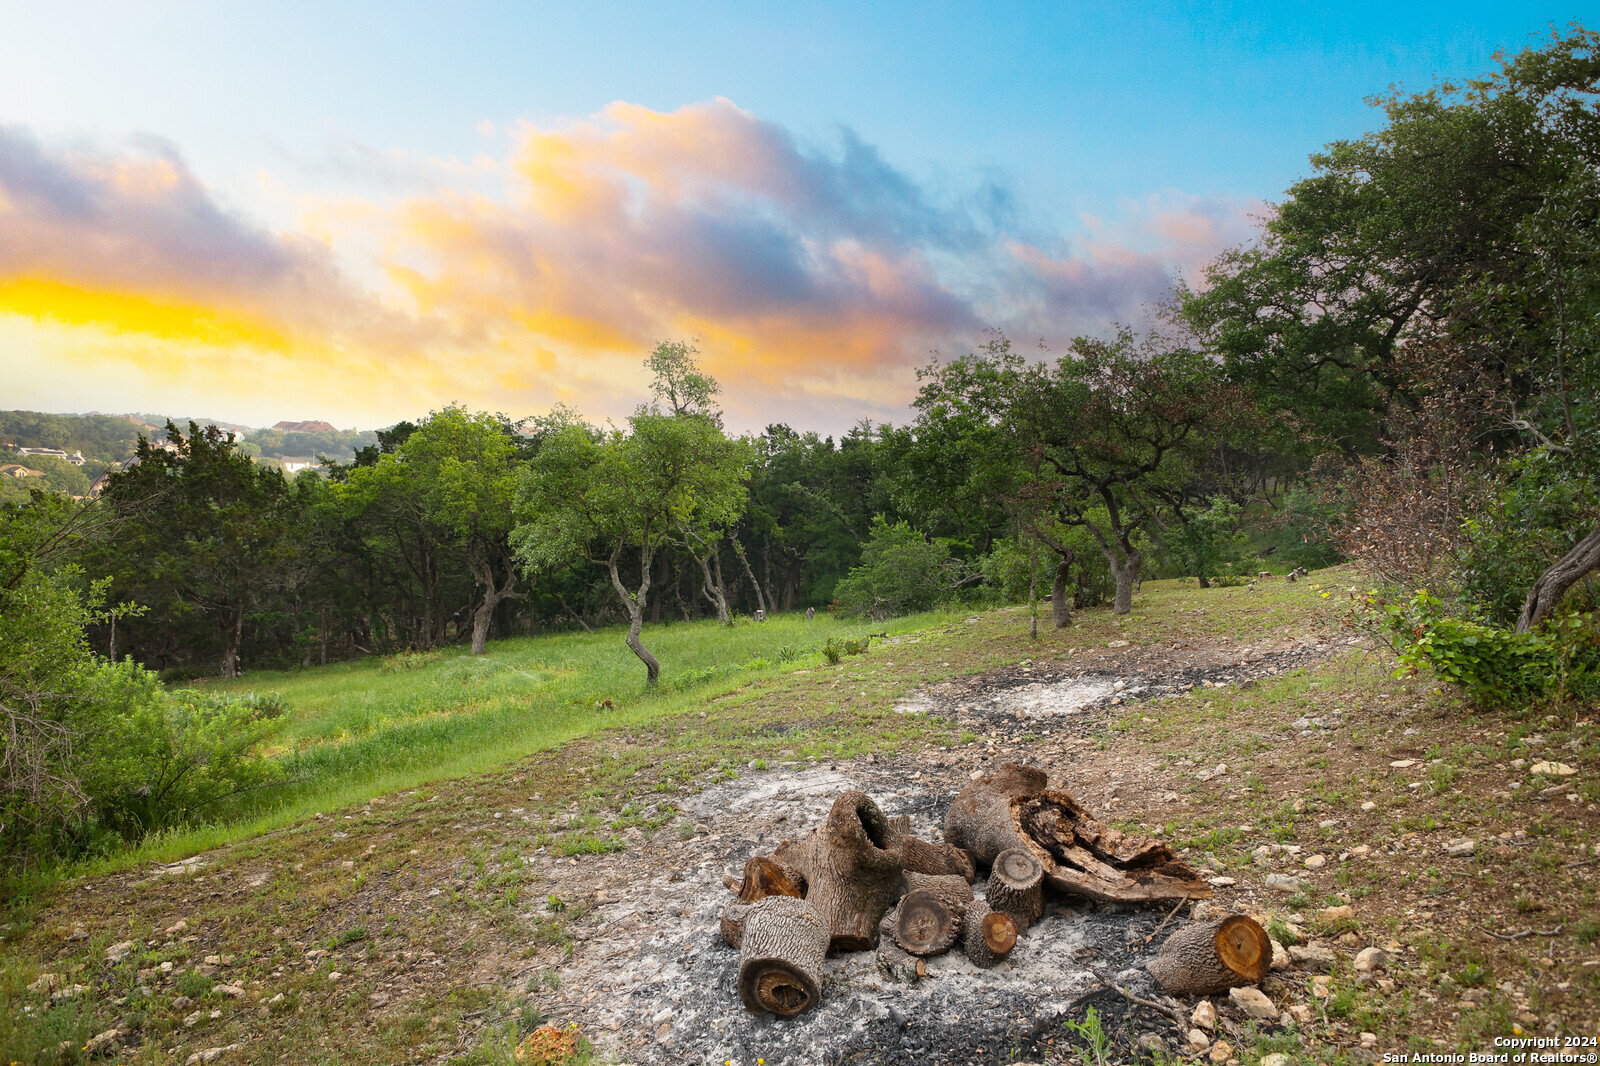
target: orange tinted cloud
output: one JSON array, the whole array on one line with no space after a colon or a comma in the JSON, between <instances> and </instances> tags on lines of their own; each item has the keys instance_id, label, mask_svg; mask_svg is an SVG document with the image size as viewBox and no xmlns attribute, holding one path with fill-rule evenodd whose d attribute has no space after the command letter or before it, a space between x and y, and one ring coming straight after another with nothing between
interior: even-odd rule
<instances>
[{"instance_id":1,"label":"orange tinted cloud","mask_svg":"<svg viewBox=\"0 0 1600 1066\"><path fill-rule=\"evenodd\" d=\"M1016 231L1001 214L936 198L847 131L831 149L803 144L782 127L718 99L663 113L625 102L561 127L485 132L509 143L508 157L461 168L430 164L425 190L390 200L316 199L299 232L274 233L222 208L168 144L145 139L114 155L48 149L19 129L0 127L0 313L82 334L83 346L108 333L150 342L109 346L107 356L166 368L203 358L220 381L292 380L345 403L349 420L376 425L455 401L521 413L564 401L597 416L624 414L645 395L641 357L661 338L695 336L737 422L756 426L779 419L833 430L864 416L900 419L930 350L963 351L986 325L1059 339L1141 317L1143 306L1163 296L1175 269L1189 270L1242 233L1237 208L1169 195L1132 205L1115 224L1090 224L1086 241ZM392 180L397 155L344 146L335 167L373 169L386 189L425 187ZM450 185L457 169L510 182L496 194L468 175Z\"/></svg>"}]
</instances>

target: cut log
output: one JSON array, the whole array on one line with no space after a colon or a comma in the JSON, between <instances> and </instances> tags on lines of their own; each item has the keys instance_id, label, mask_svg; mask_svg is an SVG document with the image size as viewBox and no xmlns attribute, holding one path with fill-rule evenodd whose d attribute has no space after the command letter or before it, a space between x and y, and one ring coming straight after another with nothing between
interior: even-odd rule
<instances>
[{"instance_id":1,"label":"cut log","mask_svg":"<svg viewBox=\"0 0 1600 1066\"><path fill-rule=\"evenodd\" d=\"M945 874L936 875L907 871L901 883L901 893L908 894L917 891L927 891L937 897L958 920L975 898L970 885L961 875Z\"/></svg>"},{"instance_id":2,"label":"cut log","mask_svg":"<svg viewBox=\"0 0 1600 1066\"><path fill-rule=\"evenodd\" d=\"M806 899L830 926L832 951L868 950L876 945L879 921L899 896L899 887L905 863L906 837L891 826L874 801L862 792L852 790L842 793L835 801L826 822L809 836L805 854Z\"/></svg>"},{"instance_id":3,"label":"cut log","mask_svg":"<svg viewBox=\"0 0 1600 1066\"><path fill-rule=\"evenodd\" d=\"M998 772L973 781L958 796L947 813L943 834L947 843L971 852L980 866L988 867L1001 852L1025 845L1009 816L1009 805L1013 798L1034 795L1047 788L1048 778L1042 770L1008 762Z\"/></svg>"},{"instance_id":4,"label":"cut log","mask_svg":"<svg viewBox=\"0 0 1600 1066\"><path fill-rule=\"evenodd\" d=\"M1043 914L1043 864L1029 851L1020 848L1006 851L997 856L992 866L986 892L986 900L991 910L1009 915L1014 920L1018 933L1025 933Z\"/></svg>"},{"instance_id":5,"label":"cut log","mask_svg":"<svg viewBox=\"0 0 1600 1066\"><path fill-rule=\"evenodd\" d=\"M1010 801L1009 820L1014 834L1024 842L1025 849L1044 865L1044 885L1065 893L1105 902L1147 902L1207 898L1212 894L1209 887L1192 868L1177 860L1167 845L1149 838L1127 835L1099 823L1068 794L1057 790L1046 790L1032 795L1015 797Z\"/></svg>"},{"instance_id":6,"label":"cut log","mask_svg":"<svg viewBox=\"0 0 1600 1066\"><path fill-rule=\"evenodd\" d=\"M906 838L907 850L905 869L911 872L930 874L960 874L970 885L976 878L976 868L971 853L947 843L936 844L913 837L910 831L909 817L902 815L891 820L891 826Z\"/></svg>"},{"instance_id":7,"label":"cut log","mask_svg":"<svg viewBox=\"0 0 1600 1066\"><path fill-rule=\"evenodd\" d=\"M1147 968L1167 992L1177 995L1215 995L1236 987L1256 984L1267 974L1272 960L1272 945L1267 933L1257 922L1241 914L1231 914L1211 921L1194 923L1177 930L1164 942L1157 957L1147 964Z\"/></svg>"},{"instance_id":8,"label":"cut log","mask_svg":"<svg viewBox=\"0 0 1600 1066\"><path fill-rule=\"evenodd\" d=\"M940 954L946 951L954 944L960 933L960 915L956 914L931 890L915 890L901 899L895 911L894 939L903 949L911 954L923 957Z\"/></svg>"},{"instance_id":9,"label":"cut log","mask_svg":"<svg viewBox=\"0 0 1600 1066\"><path fill-rule=\"evenodd\" d=\"M807 901L787 896L772 896L750 905L744 917L738 983L741 1000L755 1014L772 1013L789 1018L816 1005L820 999L823 965L830 938L826 922Z\"/></svg>"},{"instance_id":10,"label":"cut log","mask_svg":"<svg viewBox=\"0 0 1600 1066\"><path fill-rule=\"evenodd\" d=\"M719 929L722 937L727 944L736 949L741 948L743 923L752 905L735 901L724 908L720 916Z\"/></svg>"},{"instance_id":11,"label":"cut log","mask_svg":"<svg viewBox=\"0 0 1600 1066\"><path fill-rule=\"evenodd\" d=\"M886 913L880 923L877 959L879 965L891 979L903 982L911 982L922 976L918 968L919 959L904 951L894 940L895 925L898 918L898 907Z\"/></svg>"},{"instance_id":12,"label":"cut log","mask_svg":"<svg viewBox=\"0 0 1600 1066\"><path fill-rule=\"evenodd\" d=\"M801 898L803 893L780 864L768 857L756 856L747 861L742 881L737 889L738 898L741 903L753 903L770 896L779 895Z\"/></svg>"},{"instance_id":13,"label":"cut log","mask_svg":"<svg viewBox=\"0 0 1600 1066\"><path fill-rule=\"evenodd\" d=\"M973 964L982 968L991 968L1007 957L1017 943L1018 927L1009 915L993 910L984 901L974 901L966 910L962 923L962 941L965 954Z\"/></svg>"}]
</instances>

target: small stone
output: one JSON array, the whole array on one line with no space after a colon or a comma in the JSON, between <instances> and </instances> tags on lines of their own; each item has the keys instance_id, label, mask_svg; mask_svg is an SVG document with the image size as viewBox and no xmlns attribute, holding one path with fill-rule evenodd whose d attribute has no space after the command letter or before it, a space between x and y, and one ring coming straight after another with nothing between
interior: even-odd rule
<instances>
[{"instance_id":1,"label":"small stone","mask_svg":"<svg viewBox=\"0 0 1600 1066\"><path fill-rule=\"evenodd\" d=\"M1248 986L1229 990L1229 1001L1248 1016L1257 1020L1276 1021L1279 1011L1270 999L1257 988Z\"/></svg>"},{"instance_id":2,"label":"small stone","mask_svg":"<svg viewBox=\"0 0 1600 1066\"><path fill-rule=\"evenodd\" d=\"M209 1048L191 1054L186 1061L186 1066L197 1066L202 1063L209 1063L215 1060L225 1053L238 1050L241 1046L236 1043L225 1046Z\"/></svg>"},{"instance_id":3,"label":"small stone","mask_svg":"<svg viewBox=\"0 0 1600 1066\"><path fill-rule=\"evenodd\" d=\"M1364 811L1371 811L1376 809L1377 805L1374 801L1369 800L1363 802L1360 809Z\"/></svg>"},{"instance_id":4,"label":"small stone","mask_svg":"<svg viewBox=\"0 0 1600 1066\"><path fill-rule=\"evenodd\" d=\"M1359 1037L1362 1046L1370 1048L1376 1045L1378 1041L1378 1037L1375 1033L1363 1031Z\"/></svg>"},{"instance_id":5,"label":"small stone","mask_svg":"<svg viewBox=\"0 0 1600 1066\"><path fill-rule=\"evenodd\" d=\"M1369 845L1362 844L1355 847L1350 850L1349 855L1354 858L1363 858L1371 854L1373 849Z\"/></svg>"},{"instance_id":6,"label":"small stone","mask_svg":"<svg viewBox=\"0 0 1600 1066\"><path fill-rule=\"evenodd\" d=\"M1260 1066L1288 1066L1290 1060L1287 1054L1283 1053L1274 1053L1262 1057L1260 1060Z\"/></svg>"},{"instance_id":7,"label":"small stone","mask_svg":"<svg viewBox=\"0 0 1600 1066\"><path fill-rule=\"evenodd\" d=\"M1355 911L1351 905L1339 905L1323 908L1319 913L1319 920L1326 922L1332 922L1350 920L1355 919Z\"/></svg>"},{"instance_id":8,"label":"small stone","mask_svg":"<svg viewBox=\"0 0 1600 1066\"><path fill-rule=\"evenodd\" d=\"M280 992L272 997L268 1002L269 1005L274 1005L283 1002L286 997L284 993Z\"/></svg>"},{"instance_id":9,"label":"small stone","mask_svg":"<svg viewBox=\"0 0 1600 1066\"><path fill-rule=\"evenodd\" d=\"M1288 1008L1287 1012L1296 1024L1308 1024L1313 1020L1313 1015L1309 1006L1302 1004L1295 1004Z\"/></svg>"},{"instance_id":10,"label":"small stone","mask_svg":"<svg viewBox=\"0 0 1600 1066\"><path fill-rule=\"evenodd\" d=\"M1534 762L1530 769L1530 773L1565 777L1574 775L1578 772L1575 767L1564 763L1545 761Z\"/></svg>"},{"instance_id":11,"label":"small stone","mask_svg":"<svg viewBox=\"0 0 1600 1066\"><path fill-rule=\"evenodd\" d=\"M194 1001L190 996L183 995L174 998L171 1004L174 1010L180 1010L185 1009L193 1005Z\"/></svg>"},{"instance_id":12,"label":"small stone","mask_svg":"<svg viewBox=\"0 0 1600 1066\"><path fill-rule=\"evenodd\" d=\"M1275 940L1270 941L1272 953L1270 961L1270 969L1274 971L1280 971L1288 968L1291 960L1286 948Z\"/></svg>"},{"instance_id":13,"label":"small stone","mask_svg":"<svg viewBox=\"0 0 1600 1066\"><path fill-rule=\"evenodd\" d=\"M232 998L239 999L245 998L247 992L242 986L234 984L219 984L215 986L215 991Z\"/></svg>"},{"instance_id":14,"label":"small stone","mask_svg":"<svg viewBox=\"0 0 1600 1066\"><path fill-rule=\"evenodd\" d=\"M1225 1064L1233 1055L1233 1048L1227 1041L1219 1041L1211 1047L1209 1058L1215 1064Z\"/></svg>"},{"instance_id":15,"label":"small stone","mask_svg":"<svg viewBox=\"0 0 1600 1066\"><path fill-rule=\"evenodd\" d=\"M1331 976L1314 976L1312 979L1312 993L1315 998L1322 999L1328 998L1331 994Z\"/></svg>"},{"instance_id":16,"label":"small stone","mask_svg":"<svg viewBox=\"0 0 1600 1066\"><path fill-rule=\"evenodd\" d=\"M1402 759L1390 762L1389 766L1394 769L1406 769L1416 765L1418 760L1412 759Z\"/></svg>"},{"instance_id":17,"label":"small stone","mask_svg":"<svg viewBox=\"0 0 1600 1066\"><path fill-rule=\"evenodd\" d=\"M1323 868L1327 862L1327 858L1320 854L1314 854L1306 859L1303 864L1306 869L1311 870L1318 870Z\"/></svg>"},{"instance_id":18,"label":"small stone","mask_svg":"<svg viewBox=\"0 0 1600 1066\"><path fill-rule=\"evenodd\" d=\"M1359 973L1368 973L1385 968L1391 960L1389 954L1379 947L1367 947L1359 952L1356 956L1353 963L1355 970Z\"/></svg>"},{"instance_id":19,"label":"small stone","mask_svg":"<svg viewBox=\"0 0 1600 1066\"><path fill-rule=\"evenodd\" d=\"M112 945L105 950L105 959L113 964L119 962L136 947L134 941L122 941Z\"/></svg>"},{"instance_id":20,"label":"small stone","mask_svg":"<svg viewBox=\"0 0 1600 1066\"><path fill-rule=\"evenodd\" d=\"M1193 1026L1205 1030L1214 1030L1217 1023L1217 1013L1214 1005L1207 999L1202 999L1191 1012L1190 1021Z\"/></svg>"},{"instance_id":21,"label":"small stone","mask_svg":"<svg viewBox=\"0 0 1600 1066\"><path fill-rule=\"evenodd\" d=\"M1333 950L1320 942L1303 945L1297 945L1289 947L1289 954L1292 961L1303 969L1312 972L1326 972L1332 968L1336 960Z\"/></svg>"},{"instance_id":22,"label":"small stone","mask_svg":"<svg viewBox=\"0 0 1600 1066\"><path fill-rule=\"evenodd\" d=\"M980 769L975 769L969 773L969 779L975 781L979 780L984 776L984 772Z\"/></svg>"},{"instance_id":23,"label":"small stone","mask_svg":"<svg viewBox=\"0 0 1600 1066\"><path fill-rule=\"evenodd\" d=\"M201 1011L196 1011L184 1018L183 1023L185 1027L192 1027L197 1024L203 1015Z\"/></svg>"},{"instance_id":24,"label":"small stone","mask_svg":"<svg viewBox=\"0 0 1600 1066\"><path fill-rule=\"evenodd\" d=\"M1283 874L1270 874L1265 878L1264 885L1270 890L1290 895L1298 893L1302 887L1298 878Z\"/></svg>"},{"instance_id":25,"label":"small stone","mask_svg":"<svg viewBox=\"0 0 1600 1066\"><path fill-rule=\"evenodd\" d=\"M390 998L388 994L383 992L376 992L369 994L368 999L375 1006L382 1007L388 1003Z\"/></svg>"},{"instance_id":26,"label":"small stone","mask_svg":"<svg viewBox=\"0 0 1600 1066\"><path fill-rule=\"evenodd\" d=\"M1197 1050L1204 1050L1210 1045L1210 1040L1206 1033L1197 1028L1194 1028L1188 1031L1187 1038L1188 1042L1191 1047Z\"/></svg>"},{"instance_id":27,"label":"small stone","mask_svg":"<svg viewBox=\"0 0 1600 1066\"><path fill-rule=\"evenodd\" d=\"M36 993L52 992L61 983L61 976L54 973L42 973L35 981L27 986L28 991Z\"/></svg>"},{"instance_id":28,"label":"small stone","mask_svg":"<svg viewBox=\"0 0 1600 1066\"><path fill-rule=\"evenodd\" d=\"M327 976L327 981L330 983L335 983L342 979L343 973L339 971L331 971Z\"/></svg>"},{"instance_id":29,"label":"small stone","mask_svg":"<svg viewBox=\"0 0 1600 1066\"><path fill-rule=\"evenodd\" d=\"M185 932L189 929L186 920L181 919L176 922L164 930L165 935L171 936Z\"/></svg>"},{"instance_id":30,"label":"small stone","mask_svg":"<svg viewBox=\"0 0 1600 1066\"><path fill-rule=\"evenodd\" d=\"M1443 849L1446 854L1451 857L1470 857L1475 854L1476 842L1471 838L1458 838L1444 842Z\"/></svg>"},{"instance_id":31,"label":"small stone","mask_svg":"<svg viewBox=\"0 0 1600 1066\"><path fill-rule=\"evenodd\" d=\"M91 1056L103 1049L118 1042L121 1035L121 1030L113 1027L90 1038L86 1045L84 1050L88 1052Z\"/></svg>"}]
</instances>

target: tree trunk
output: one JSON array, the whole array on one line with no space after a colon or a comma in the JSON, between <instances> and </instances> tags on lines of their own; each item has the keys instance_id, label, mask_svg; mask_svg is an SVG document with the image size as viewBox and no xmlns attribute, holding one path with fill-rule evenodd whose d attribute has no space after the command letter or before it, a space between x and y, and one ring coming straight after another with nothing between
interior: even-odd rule
<instances>
[{"instance_id":1,"label":"tree trunk","mask_svg":"<svg viewBox=\"0 0 1600 1066\"><path fill-rule=\"evenodd\" d=\"M1115 592L1113 606L1113 615L1125 615L1131 613L1131 605L1136 585L1139 581L1142 558L1140 553L1129 550L1126 555L1126 562L1120 567L1113 565L1112 570L1115 581Z\"/></svg>"},{"instance_id":2,"label":"tree trunk","mask_svg":"<svg viewBox=\"0 0 1600 1066\"><path fill-rule=\"evenodd\" d=\"M994 911L983 901L974 901L966 910L962 923L963 949L970 962L981 968L991 968L1006 958L1014 947L1018 937L1018 931L1013 919L1005 913Z\"/></svg>"},{"instance_id":3,"label":"tree trunk","mask_svg":"<svg viewBox=\"0 0 1600 1066\"><path fill-rule=\"evenodd\" d=\"M1052 610L1055 629L1063 629L1071 625L1071 602L1067 594L1068 583L1071 575L1071 559L1064 559L1058 563L1052 587Z\"/></svg>"},{"instance_id":4,"label":"tree trunk","mask_svg":"<svg viewBox=\"0 0 1600 1066\"><path fill-rule=\"evenodd\" d=\"M993 864L1002 853L1017 847L1027 852L1043 866L1045 885L1065 893L1108 903L1207 898L1211 890L1190 867L1176 860L1167 846L1149 838L1127 836L1094 820L1069 794L1047 789L1047 777L1041 770L1008 763L997 773L973 782L954 800L946 816L945 840L972 851L980 863Z\"/></svg>"},{"instance_id":5,"label":"tree trunk","mask_svg":"<svg viewBox=\"0 0 1600 1066\"><path fill-rule=\"evenodd\" d=\"M729 626L732 622L726 592L720 571L720 561L716 557L715 543L709 544L690 530L684 529L684 546L688 550L690 537L701 546L702 552L689 551L700 565L704 579L703 595L713 604L720 625ZM716 564L716 572L714 576L712 566L714 560Z\"/></svg>"},{"instance_id":6,"label":"tree trunk","mask_svg":"<svg viewBox=\"0 0 1600 1066\"><path fill-rule=\"evenodd\" d=\"M961 915L952 911L939 896L929 890L916 890L905 895L894 909L893 932L895 942L908 953L923 957L933 956L947 951L959 936Z\"/></svg>"},{"instance_id":7,"label":"tree trunk","mask_svg":"<svg viewBox=\"0 0 1600 1066\"><path fill-rule=\"evenodd\" d=\"M910 836L909 816L900 816L890 821L895 831L906 839L906 853L905 870L909 873L936 875L959 875L970 885L976 878L976 869L972 855L968 852L948 844L936 844Z\"/></svg>"},{"instance_id":8,"label":"tree trunk","mask_svg":"<svg viewBox=\"0 0 1600 1066\"><path fill-rule=\"evenodd\" d=\"M1530 590L1516 627L1518 632L1525 633L1535 629L1556 605L1571 586L1593 571L1600 567L1600 528L1597 528L1570 550L1539 577Z\"/></svg>"},{"instance_id":9,"label":"tree trunk","mask_svg":"<svg viewBox=\"0 0 1600 1066\"><path fill-rule=\"evenodd\" d=\"M736 535L730 535L730 540L747 576L751 582L756 596L758 609L765 613L767 609L767 602L761 584L757 579L751 567L744 550Z\"/></svg>"},{"instance_id":10,"label":"tree trunk","mask_svg":"<svg viewBox=\"0 0 1600 1066\"><path fill-rule=\"evenodd\" d=\"M478 657L485 653L488 633L496 610L505 599L525 599L527 594L514 591L517 576L515 570L508 566L503 584L496 584L493 562L487 558L474 559L471 568L478 584L483 587L483 599L473 614L471 654Z\"/></svg>"},{"instance_id":11,"label":"tree trunk","mask_svg":"<svg viewBox=\"0 0 1600 1066\"><path fill-rule=\"evenodd\" d=\"M740 998L751 1012L758 1014L772 1013L789 1018L816 1005L820 999L824 959L829 943L828 925L809 902L788 896L771 896L752 905L744 917L738 983Z\"/></svg>"},{"instance_id":12,"label":"tree trunk","mask_svg":"<svg viewBox=\"0 0 1600 1066\"><path fill-rule=\"evenodd\" d=\"M1023 849L1012 849L998 855L992 867L986 891L987 904L995 911L1006 914L1012 918L1019 934L1025 933L1043 914L1043 865L1031 854Z\"/></svg>"},{"instance_id":13,"label":"tree trunk","mask_svg":"<svg viewBox=\"0 0 1600 1066\"><path fill-rule=\"evenodd\" d=\"M657 556L657 571L654 582L659 588L657 595L651 600L650 620L652 624L659 624L662 616L662 603L666 596L666 570L668 558L668 554L664 551Z\"/></svg>"},{"instance_id":14,"label":"tree trunk","mask_svg":"<svg viewBox=\"0 0 1600 1066\"><path fill-rule=\"evenodd\" d=\"M905 838L893 829L874 801L863 793L853 790L842 793L835 801L826 822L812 833L806 849L805 875L808 901L827 922L831 933L830 949L846 951L865 950L875 946L880 918L897 899L906 856Z\"/></svg>"},{"instance_id":15,"label":"tree trunk","mask_svg":"<svg viewBox=\"0 0 1600 1066\"><path fill-rule=\"evenodd\" d=\"M909 982L921 976L922 960L904 951L895 940L895 930L898 917L898 907L886 912L880 923L877 959L879 965L891 979Z\"/></svg>"},{"instance_id":16,"label":"tree trunk","mask_svg":"<svg viewBox=\"0 0 1600 1066\"><path fill-rule=\"evenodd\" d=\"M930 893L940 900L952 914L959 918L975 898L970 884L958 874L929 874L907 871L903 876L901 888L904 894L921 891Z\"/></svg>"},{"instance_id":17,"label":"tree trunk","mask_svg":"<svg viewBox=\"0 0 1600 1066\"><path fill-rule=\"evenodd\" d=\"M741 946L743 921L751 905L772 896L802 897L803 893L794 880L789 877L780 864L770 858L758 856L747 861L742 882L728 886L737 893L737 900L724 909L720 921L720 931L725 941L736 949Z\"/></svg>"},{"instance_id":18,"label":"tree trunk","mask_svg":"<svg viewBox=\"0 0 1600 1066\"><path fill-rule=\"evenodd\" d=\"M1157 957L1147 964L1147 969L1167 992L1176 995L1215 995L1236 987L1256 984L1266 975L1272 960L1272 945L1268 935L1257 922L1243 915L1233 914L1213 921L1193 923L1177 930L1163 944Z\"/></svg>"},{"instance_id":19,"label":"tree trunk","mask_svg":"<svg viewBox=\"0 0 1600 1066\"><path fill-rule=\"evenodd\" d=\"M630 594L621 581L618 565L619 548L608 560L609 573L614 587L627 609L630 623L625 642L647 669L647 685L654 686L659 681L660 663L643 644L640 635L642 629L644 608L650 585L650 570L653 559L647 555L641 561L641 584L636 593Z\"/></svg>"},{"instance_id":20,"label":"tree trunk","mask_svg":"<svg viewBox=\"0 0 1600 1066\"><path fill-rule=\"evenodd\" d=\"M242 596L236 608L233 624L227 640L222 663L222 676L226 678L237 678L240 674L238 662L239 650L242 643L242 627L245 611L245 604Z\"/></svg>"}]
</instances>

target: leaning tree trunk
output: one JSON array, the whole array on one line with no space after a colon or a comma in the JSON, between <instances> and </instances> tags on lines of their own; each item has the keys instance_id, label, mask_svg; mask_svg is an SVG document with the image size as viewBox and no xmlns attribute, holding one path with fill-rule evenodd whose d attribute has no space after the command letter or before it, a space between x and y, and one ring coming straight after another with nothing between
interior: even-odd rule
<instances>
[{"instance_id":1,"label":"leaning tree trunk","mask_svg":"<svg viewBox=\"0 0 1600 1066\"><path fill-rule=\"evenodd\" d=\"M828 924L807 901L787 896L771 896L752 905L744 917L738 983L740 997L749 1010L757 1014L772 1013L789 1018L816 1005L820 999L823 965L829 942Z\"/></svg>"},{"instance_id":2,"label":"leaning tree trunk","mask_svg":"<svg viewBox=\"0 0 1600 1066\"><path fill-rule=\"evenodd\" d=\"M222 676L226 678L235 678L240 676L239 663L239 650L242 644L242 628L245 611L245 599L241 596L228 635L222 663Z\"/></svg>"},{"instance_id":3,"label":"leaning tree trunk","mask_svg":"<svg viewBox=\"0 0 1600 1066\"><path fill-rule=\"evenodd\" d=\"M1537 627L1571 586L1593 571L1600 568L1600 528L1597 528L1570 550L1539 577L1530 590L1516 627L1517 631L1525 633Z\"/></svg>"},{"instance_id":4,"label":"leaning tree trunk","mask_svg":"<svg viewBox=\"0 0 1600 1066\"><path fill-rule=\"evenodd\" d=\"M476 582L484 588L483 599L474 612L471 652L476 657L485 653L488 632L495 612L501 602L507 599L525 599L527 594L513 591L517 578L515 571L511 569L502 585L496 585L492 563L485 561L475 562L472 568Z\"/></svg>"},{"instance_id":5,"label":"leaning tree trunk","mask_svg":"<svg viewBox=\"0 0 1600 1066\"><path fill-rule=\"evenodd\" d=\"M1147 964L1147 968L1167 992L1177 995L1211 995L1258 982L1265 976L1271 964L1273 949L1267 933L1257 922L1243 915L1231 914L1213 921L1193 923L1174 932L1162 946L1157 957Z\"/></svg>"},{"instance_id":6,"label":"leaning tree trunk","mask_svg":"<svg viewBox=\"0 0 1600 1066\"><path fill-rule=\"evenodd\" d=\"M1025 933L1043 914L1042 888L1044 867L1028 850L1019 848L1006 851L997 856L992 867L986 891L987 904L995 911L1004 913L1012 918L1019 933Z\"/></svg>"},{"instance_id":7,"label":"leaning tree trunk","mask_svg":"<svg viewBox=\"0 0 1600 1066\"><path fill-rule=\"evenodd\" d=\"M761 584L757 579L747 558L744 550L736 535L730 534L729 538L746 574L750 581L755 593L758 608L763 614L767 614L767 602Z\"/></svg>"},{"instance_id":8,"label":"leaning tree trunk","mask_svg":"<svg viewBox=\"0 0 1600 1066\"><path fill-rule=\"evenodd\" d=\"M906 839L892 827L874 801L862 792L852 790L842 793L835 801L826 822L813 832L807 843L804 868L807 899L828 924L831 934L830 949L842 951L865 950L875 946L880 918L897 900L906 856Z\"/></svg>"},{"instance_id":9,"label":"leaning tree trunk","mask_svg":"<svg viewBox=\"0 0 1600 1066\"><path fill-rule=\"evenodd\" d=\"M1007 958L1017 942L1018 930L1014 920L1007 914L993 910L983 901L974 901L965 911L962 922L962 937L963 949L969 961L981 968L990 968Z\"/></svg>"},{"instance_id":10,"label":"leaning tree trunk","mask_svg":"<svg viewBox=\"0 0 1600 1066\"><path fill-rule=\"evenodd\" d=\"M1113 564L1111 568L1115 579L1115 590L1113 606L1113 615L1125 615L1130 613L1135 586L1138 582L1143 556L1137 551L1127 550L1125 560L1120 566Z\"/></svg>"},{"instance_id":11,"label":"leaning tree trunk","mask_svg":"<svg viewBox=\"0 0 1600 1066\"><path fill-rule=\"evenodd\" d=\"M653 686L659 681L660 663L644 645L640 637L643 621L643 614L651 581L651 564L653 560L647 553L641 560L641 584L636 593L630 593L621 582L616 552L609 559L609 571L613 585L629 614L630 624L625 643L644 664L647 671L647 684Z\"/></svg>"}]
</instances>

